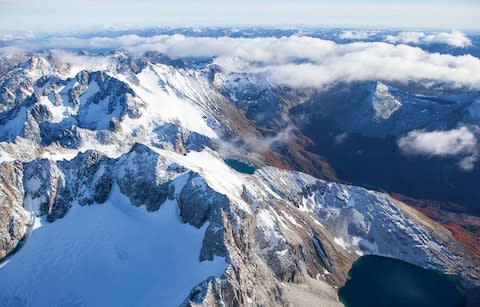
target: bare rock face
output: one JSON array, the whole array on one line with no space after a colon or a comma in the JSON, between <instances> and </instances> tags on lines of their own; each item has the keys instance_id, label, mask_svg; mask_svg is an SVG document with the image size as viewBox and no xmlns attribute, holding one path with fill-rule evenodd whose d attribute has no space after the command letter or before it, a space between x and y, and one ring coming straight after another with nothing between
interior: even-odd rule
<instances>
[{"instance_id":1,"label":"bare rock face","mask_svg":"<svg viewBox=\"0 0 480 307\"><path fill-rule=\"evenodd\" d=\"M44 159L38 159L24 164L24 174L25 200L24 207L28 210L32 211L40 215L44 214L48 216L58 209L54 207L57 196L58 189L64 187L64 176L58 168L55 162Z\"/></svg>"},{"instance_id":2,"label":"bare rock face","mask_svg":"<svg viewBox=\"0 0 480 307\"><path fill-rule=\"evenodd\" d=\"M191 172L177 199L180 212L180 216L183 222L188 223L195 227L200 228L205 222L209 222L205 235L202 248L200 255L200 261L207 260L213 260L214 255L225 257L227 253L224 242L224 223L222 214L229 212L229 200L226 196L215 191L211 188L201 176L195 173Z\"/></svg>"},{"instance_id":3,"label":"bare rock face","mask_svg":"<svg viewBox=\"0 0 480 307\"><path fill-rule=\"evenodd\" d=\"M83 128L95 130L115 130L115 121L119 121L126 116L133 118L137 118L141 115L140 106L134 99L135 95L134 91L125 83L112 77L101 71L97 72L82 72L77 76L81 84L76 92L72 91L72 98L79 103L78 116L78 126ZM97 110L103 114L100 120L96 114L94 114L92 110ZM77 94L82 93L82 95Z\"/></svg>"},{"instance_id":4,"label":"bare rock face","mask_svg":"<svg viewBox=\"0 0 480 307\"><path fill-rule=\"evenodd\" d=\"M32 94L33 90L34 80L28 77L28 72L33 69L34 63L39 61L39 57L32 57L31 59L15 67L5 74L4 73L0 79L0 100L2 101L2 105L0 108L0 116L16 108Z\"/></svg>"},{"instance_id":5,"label":"bare rock face","mask_svg":"<svg viewBox=\"0 0 480 307\"><path fill-rule=\"evenodd\" d=\"M90 205L94 203L104 203L108 197L113 182L113 178L109 168L112 160L97 151L90 150L78 155L73 159L69 161L60 161L59 165L66 177L66 181L65 189L67 194L74 199L81 205Z\"/></svg>"},{"instance_id":6,"label":"bare rock face","mask_svg":"<svg viewBox=\"0 0 480 307\"><path fill-rule=\"evenodd\" d=\"M270 269L258 256L255 241L255 220L253 216L231 205L231 213L223 214L224 226L225 244L228 251L228 258L230 263L223 276L216 278L210 278L195 287L181 306L288 306L289 303L282 289L281 284Z\"/></svg>"},{"instance_id":7,"label":"bare rock face","mask_svg":"<svg viewBox=\"0 0 480 307\"><path fill-rule=\"evenodd\" d=\"M38 159L25 164L25 175L24 179L25 187L25 208L33 211L40 215L46 215L48 221L52 222L62 217L67 213L73 202L76 202L81 205L90 205L94 203L102 203L106 201L110 192L113 182L113 177L110 171L109 166L111 163L110 159L95 151L87 151L68 161L65 160L56 162L44 159Z\"/></svg>"},{"instance_id":8,"label":"bare rock face","mask_svg":"<svg viewBox=\"0 0 480 307\"><path fill-rule=\"evenodd\" d=\"M181 220L198 228L202 226L210 217L212 215L220 216L219 211L221 209L227 209L228 202L229 202L227 197L212 190L201 176L192 172L178 198Z\"/></svg>"},{"instance_id":9,"label":"bare rock face","mask_svg":"<svg viewBox=\"0 0 480 307\"><path fill-rule=\"evenodd\" d=\"M122 193L130 198L133 205L138 206L145 205L148 211L154 211L158 210L168 197L168 186L172 178L157 175L157 171L167 167L167 162L156 153L146 146L141 144L135 144L129 152L123 156L115 163L116 173L116 178Z\"/></svg>"},{"instance_id":10,"label":"bare rock face","mask_svg":"<svg viewBox=\"0 0 480 307\"><path fill-rule=\"evenodd\" d=\"M25 234L26 226L29 221L29 215L23 208L23 184L22 180L23 174L23 168L21 164L16 162L4 163L0 164L0 260L12 251L13 251Z\"/></svg>"},{"instance_id":11,"label":"bare rock face","mask_svg":"<svg viewBox=\"0 0 480 307\"><path fill-rule=\"evenodd\" d=\"M203 135L183 128L175 124L168 123L157 127L154 130L154 132L157 136L155 143L157 147L166 149L171 148L177 152L181 153L185 153L187 151L200 151L207 147L212 149L216 148L214 142L209 138Z\"/></svg>"}]
</instances>

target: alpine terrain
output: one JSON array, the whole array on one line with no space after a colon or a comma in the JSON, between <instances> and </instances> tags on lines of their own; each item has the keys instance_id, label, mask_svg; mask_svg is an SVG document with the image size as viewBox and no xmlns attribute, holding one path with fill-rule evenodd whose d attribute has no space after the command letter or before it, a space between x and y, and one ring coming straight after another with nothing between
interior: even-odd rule
<instances>
[{"instance_id":1,"label":"alpine terrain","mask_svg":"<svg viewBox=\"0 0 480 307\"><path fill-rule=\"evenodd\" d=\"M94 33L92 37L46 38L47 43L39 47L27 40L2 40L0 64L0 306L341 306L337 290L346 283L352 263L363 255L381 255L458 276L473 307L480 282L480 162L480 69L476 37L466 49L441 43L418 46L392 41L397 33L374 33L363 43L334 31L293 33L261 29L151 30L147 33ZM252 172L227 164L225 160L248 166Z\"/></svg>"}]
</instances>

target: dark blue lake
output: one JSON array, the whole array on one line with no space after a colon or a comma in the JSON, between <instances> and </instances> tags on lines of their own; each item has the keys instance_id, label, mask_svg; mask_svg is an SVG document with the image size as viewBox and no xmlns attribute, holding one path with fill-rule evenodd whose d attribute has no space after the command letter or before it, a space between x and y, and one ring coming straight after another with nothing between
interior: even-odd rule
<instances>
[{"instance_id":1,"label":"dark blue lake","mask_svg":"<svg viewBox=\"0 0 480 307\"><path fill-rule=\"evenodd\" d=\"M438 271L425 269L399 260L377 256L363 256L356 261L349 272L350 277L345 286L339 289L339 299L347 307L403 306L408 307L428 307L432 306L443 307L466 306L465 291L458 278L454 276L444 274Z\"/></svg>"},{"instance_id":2,"label":"dark blue lake","mask_svg":"<svg viewBox=\"0 0 480 307\"><path fill-rule=\"evenodd\" d=\"M233 159L225 159L224 162L232 168L239 172L247 174L253 174L255 171L255 167L251 165L246 163L239 160Z\"/></svg>"}]
</instances>

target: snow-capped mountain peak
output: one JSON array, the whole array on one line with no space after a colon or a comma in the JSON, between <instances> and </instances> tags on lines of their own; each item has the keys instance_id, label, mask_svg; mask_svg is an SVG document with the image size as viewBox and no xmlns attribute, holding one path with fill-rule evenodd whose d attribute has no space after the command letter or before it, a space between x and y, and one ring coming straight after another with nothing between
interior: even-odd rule
<instances>
[{"instance_id":1,"label":"snow-capped mountain peak","mask_svg":"<svg viewBox=\"0 0 480 307\"><path fill-rule=\"evenodd\" d=\"M381 82L376 83L374 94L373 92L371 99L372 106L375 112L375 119L380 121L381 120L386 120L390 118L392 114L396 112L397 110L401 108L402 104L399 98L395 97L390 91L389 86Z\"/></svg>"}]
</instances>

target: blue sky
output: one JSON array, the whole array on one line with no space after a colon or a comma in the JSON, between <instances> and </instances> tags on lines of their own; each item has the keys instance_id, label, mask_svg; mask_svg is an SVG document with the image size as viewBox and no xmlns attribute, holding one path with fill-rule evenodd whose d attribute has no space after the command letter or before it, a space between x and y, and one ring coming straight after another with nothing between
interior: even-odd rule
<instances>
[{"instance_id":1,"label":"blue sky","mask_svg":"<svg viewBox=\"0 0 480 307\"><path fill-rule=\"evenodd\" d=\"M156 26L202 26L211 25L215 26L230 25L297 26L389 28L403 28L480 29L480 0L402 0L381 0L365 1L343 0L299 0L295 1L277 0L245 0L241 1L199 0L172 0L168 1L138 0L78 0L74 1L58 0L0 0L0 32L19 31L44 32L55 32L92 30L113 27L118 28Z\"/></svg>"}]
</instances>

